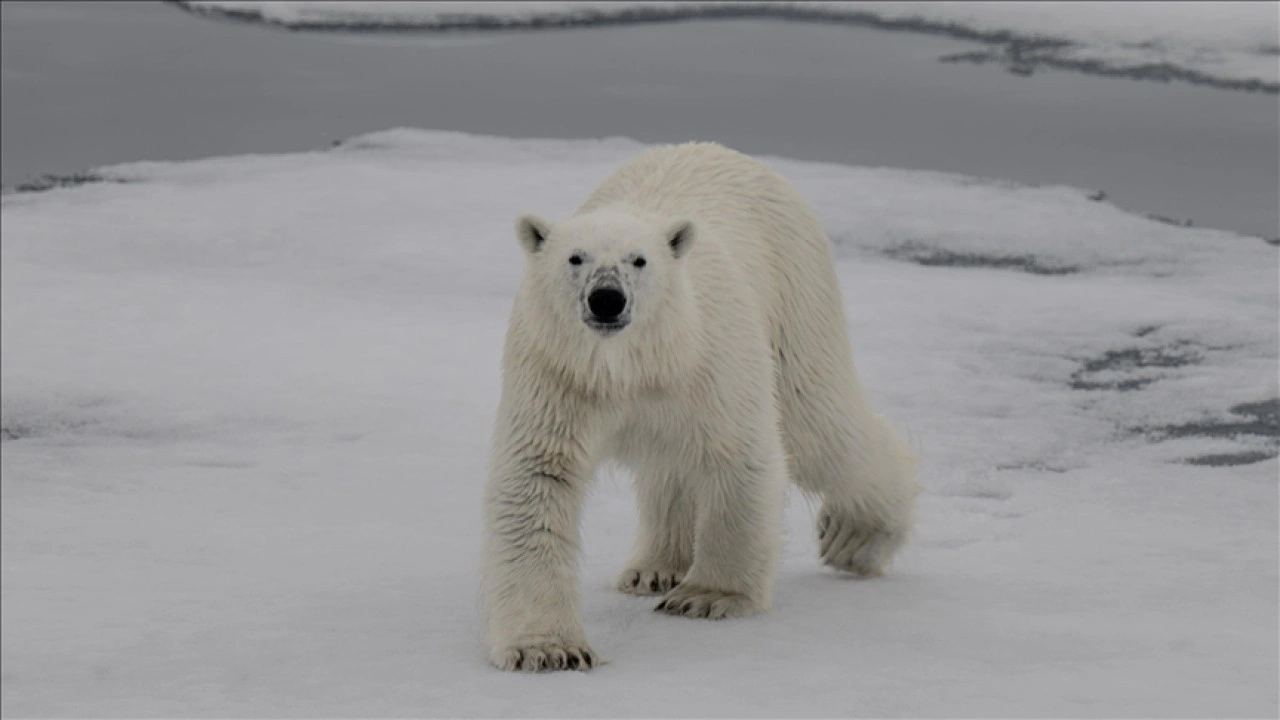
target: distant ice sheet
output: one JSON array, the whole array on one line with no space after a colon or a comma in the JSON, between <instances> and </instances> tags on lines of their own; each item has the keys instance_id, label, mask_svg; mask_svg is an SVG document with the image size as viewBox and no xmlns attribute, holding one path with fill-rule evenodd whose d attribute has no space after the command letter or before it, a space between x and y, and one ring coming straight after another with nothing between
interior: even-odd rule
<instances>
[{"instance_id":1,"label":"distant ice sheet","mask_svg":"<svg viewBox=\"0 0 1280 720\"><path fill-rule=\"evenodd\" d=\"M1016 71L1042 66L1101 74L1201 83L1246 90L1280 93L1280 4L1261 2L1033 2L348 2L281 2L182 0L177 3L195 11L218 13L296 28L431 29L484 29L627 23L704 16L734 17L749 16L801 18L946 34L987 43L990 48L952 60L1000 63Z\"/></svg>"}]
</instances>

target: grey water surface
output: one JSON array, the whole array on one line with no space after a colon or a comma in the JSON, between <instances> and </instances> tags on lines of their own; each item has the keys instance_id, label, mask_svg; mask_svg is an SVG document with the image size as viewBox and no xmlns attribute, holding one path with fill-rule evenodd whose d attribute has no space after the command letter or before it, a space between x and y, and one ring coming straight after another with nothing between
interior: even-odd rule
<instances>
[{"instance_id":1,"label":"grey water surface","mask_svg":"<svg viewBox=\"0 0 1280 720\"><path fill-rule=\"evenodd\" d=\"M940 170L1040 184L1062 183L1106 191L1110 200L1127 209L1270 238L1280 236L1280 108L1274 95L1047 71L1026 77L983 66L937 62L943 56L974 49L974 44L955 39L836 25L764 20L723 20L544 31L431 34L292 33L273 28L201 18L162 3L4 3L0 7L0 179L7 187L44 173L67 174L111 163L316 149L352 135L400 126L525 137L630 137L647 142L716 140L747 152L852 164Z\"/></svg>"}]
</instances>

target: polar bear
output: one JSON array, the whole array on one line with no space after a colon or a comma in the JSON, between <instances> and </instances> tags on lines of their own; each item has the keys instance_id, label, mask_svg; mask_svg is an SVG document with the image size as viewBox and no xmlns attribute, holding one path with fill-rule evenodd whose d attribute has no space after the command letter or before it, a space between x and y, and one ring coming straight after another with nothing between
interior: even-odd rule
<instances>
[{"instance_id":1,"label":"polar bear","mask_svg":"<svg viewBox=\"0 0 1280 720\"><path fill-rule=\"evenodd\" d=\"M590 669L601 659L588 645L578 614L579 513L588 483L601 461L614 460L634 472L640 519L636 550L617 582L624 593L664 595L656 610L678 616L716 619L748 616L768 609L779 557L788 477L820 503L816 530L823 563L862 576L880 575L909 534L916 495L915 458L907 443L867 404L853 366L842 301L828 239L812 209L791 185L762 162L712 142L651 148L615 171L571 218L555 223L529 214L520 218L515 230L528 262L509 322L485 503L481 577L491 662L505 670Z\"/></svg>"}]
</instances>

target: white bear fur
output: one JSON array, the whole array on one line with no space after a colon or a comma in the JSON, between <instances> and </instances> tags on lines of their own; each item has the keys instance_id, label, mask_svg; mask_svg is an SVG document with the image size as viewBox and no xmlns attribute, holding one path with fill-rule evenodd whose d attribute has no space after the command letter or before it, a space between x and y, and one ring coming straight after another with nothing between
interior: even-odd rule
<instances>
[{"instance_id":1,"label":"white bear fur","mask_svg":"<svg viewBox=\"0 0 1280 720\"><path fill-rule=\"evenodd\" d=\"M611 459L634 471L641 522L635 553L617 582L623 592L666 595L657 609L675 615L716 618L747 616L769 608L782 538L783 509L788 477L822 502L817 524L821 560L836 569L869 576L882 574L910 532L916 494L914 455L897 433L869 407L856 377L830 243L812 209L791 185L763 163L714 143L691 143L650 149L621 167L599 187L573 217L556 224L530 215L520 219L516 231L527 254L527 270L510 319L485 505L485 537L481 573L491 662L507 670L588 669L601 661L588 645L578 612L579 511L597 465ZM582 321L583 274L593 268L617 268L633 317L626 329L604 338ZM568 260L575 253L586 262L575 267Z\"/></svg>"}]
</instances>

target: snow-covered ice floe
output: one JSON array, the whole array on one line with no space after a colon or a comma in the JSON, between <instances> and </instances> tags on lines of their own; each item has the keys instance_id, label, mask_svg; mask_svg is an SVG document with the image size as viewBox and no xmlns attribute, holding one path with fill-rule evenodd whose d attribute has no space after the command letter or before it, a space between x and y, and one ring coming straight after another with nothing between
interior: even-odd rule
<instances>
[{"instance_id":1,"label":"snow-covered ice floe","mask_svg":"<svg viewBox=\"0 0 1280 720\"><path fill-rule=\"evenodd\" d=\"M178 5L195 12L266 23L301 30L480 30L608 25L700 18L769 18L796 19L945 35L986 44L987 48L946 58L954 62L999 63L1015 72L1026 73L1041 67L1162 81L1182 81L1240 90L1280 93L1280 6L1272 2L1118 2L1096 3L1048 2L708 2L704 1L558 2L274 2L247 0L175 0Z\"/></svg>"},{"instance_id":2,"label":"snow-covered ice floe","mask_svg":"<svg viewBox=\"0 0 1280 720\"><path fill-rule=\"evenodd\" d=\"M859 369L875 406L908 430L923 458L919 533L889 577L862 582L819 567L809 507L793 495L787 549L772 611L754 619L713 623L670 618L609 587L627 556L636 519L625 473L602 472L586 513L582 584L586 630L609 664L589 674L509 675L490 668L481 645L476 588L481 496L505 324L523 263L512 226L521 211L564 217L618 164L643 148L632 140L519 140L401 129L356 138L325 152L102 167L80 186L3 196L0 252L2 409L3 707L5 716L1019 716L1251 716L1277 713L1277 248L1256 238L1165 224L1123 212L1083 189L1023 186L956 175L768 160L813 200L835 243Z\"/></svg>"}]
</instances>

